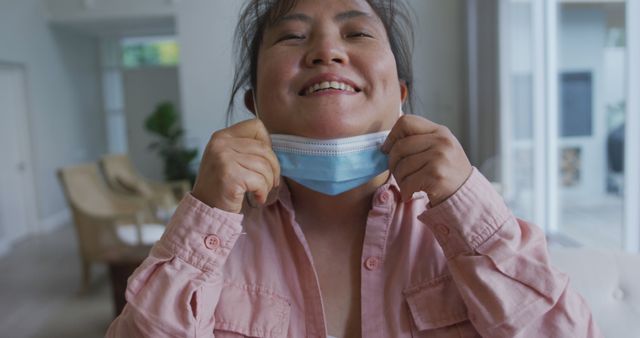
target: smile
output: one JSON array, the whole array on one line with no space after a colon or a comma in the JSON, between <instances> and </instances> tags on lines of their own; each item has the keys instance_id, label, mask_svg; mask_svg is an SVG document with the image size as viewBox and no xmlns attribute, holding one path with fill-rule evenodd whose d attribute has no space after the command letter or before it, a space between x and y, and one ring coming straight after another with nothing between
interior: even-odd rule
<instances>
[{"instance_id":1,"label":"smile","mask_svg":"<svg viewBox=\"0 0 640 338\"><path fill-rule=\"evenodd\" d=\"M309 87L304 91L304 96L309 95L318 92L332 89L337 90L349 92L354 92L352 93L358 92L353 87L347 84L341 82L333 81L329 82L328 80L323 82L317 83Z\"/></svg>"}]
</instances>

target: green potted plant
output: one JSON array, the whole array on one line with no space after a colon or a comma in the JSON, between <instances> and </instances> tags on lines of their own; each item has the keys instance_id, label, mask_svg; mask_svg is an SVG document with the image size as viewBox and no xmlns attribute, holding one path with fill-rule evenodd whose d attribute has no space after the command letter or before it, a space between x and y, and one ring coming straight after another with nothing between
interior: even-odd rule
<instances>
[{"instance_id":1,"label":"green potted plant","mask_svg":"<svg viewBox=\"0 0 640 338\"><path fill-rule=\"evenodd\" d=\"M169 102L162 102L156 106L156 108L149 117L145 120L145 126L148 131L158 136L159 140L150 144L149 149L158 152L164 162L164 173L166 180L171 181L188 179L193 186L195 179L195 174L191 168L191 162L197 157L198 149L186 149L183 142L184 129L180 126L179 115L173 103Z\"/></svg>"}]
</instances>

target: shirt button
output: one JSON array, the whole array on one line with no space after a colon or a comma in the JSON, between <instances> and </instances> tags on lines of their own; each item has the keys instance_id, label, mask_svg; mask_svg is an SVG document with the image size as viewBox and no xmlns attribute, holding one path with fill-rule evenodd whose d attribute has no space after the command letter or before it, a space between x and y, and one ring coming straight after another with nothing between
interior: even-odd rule
<instances>
[{"instance_id":1,"label":"shirt button","mask_svg":"<svg viewBox=\"0 0 640 338\"><path fill-rule=\"evenodd\" d=\"M220 245L220 239L215 235L207 235L205 239L205 245L207 249L213 250L217 249Z\"/></svg>"},{"instance_id":2,"label":"shirt button","mask_svg":"<svg viewBox=\"0 0 640 338\"><path fill-rule=\"evenodd\" d=\"M366 269L371 271L375 270L379 267L380 263L380 260L376 257L370 257L365 260L365 264L364 264Z\"/></svg>"},{"instance_id":3,"label":"shirt button","mask_svg":"<svg viewBox=\"0 0 640 338\"><path fill-rule=\"evenodd\" d=\"M385 191L379 195L379 202L383 203L384 204L388 203L391 200L392 196L391 197L392 193L391 191Z\"/></svg>"},{"instance_id":4,"label":"shirt button","mask_svg":"<svg viewBox=\"0 0 640 338\"><path fill-rule=\"evenodd\" d=\"M449 235L450 231L449 228L443 225L439 225L438 224L437 229L442 235Z\"/></svg>"}]
</instances>

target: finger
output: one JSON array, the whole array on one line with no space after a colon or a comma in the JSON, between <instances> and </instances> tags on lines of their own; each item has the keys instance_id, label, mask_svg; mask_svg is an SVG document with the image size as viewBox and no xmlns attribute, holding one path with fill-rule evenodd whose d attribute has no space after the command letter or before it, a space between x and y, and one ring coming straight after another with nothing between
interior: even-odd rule
<instances>
[{"instance_id":1,"label":"finger","mask_svg":"<svg viewBox=\"0 0 640 338\"><path fill-rule=\"evenodd\" d=\"M269 162L272 171L275 177L275 185L280 186L280 166L277 157L270 146L259 140L244 138L238 138L229 143L229 147L236 152L240 154L248 154L263 157Z\"/></svg>"},{"instance_id":2,"label":"finger","mask_svg":"<svg viewBox=\"0 0 640 338\"><path fill-rule=\"evenodd\" d=\"M430 170L429 165L425 165L418 170L411 174L405 177L402 181L398 183L401 191L402 201L410 201L414 193L421 191L427 192L428 196L431 191L428 183L429 181L429 172Z\"/></svg>"},{"instance_id":3,"label":"finger","mask_svg":"<svg viewBox=\"0 0 640 338\"><path fill-rule=\"evenodd\" d=\"M394 144L399 140L407 136L421 134L427 134L437 132L441 126L425 118L414 115L405 115L400 117L390 132L382 147L383 152L387 153L392 149Z\"/></svg>"},{"instance_id":4,"label":"finger","mask_svg":"<svg viewBox=\"0 0 640 338\"><path fill-rule=\"evenodd\" d=\"M270 164L268 160L261 156L246 154L237 154L237 163L244 168L252 171L263 176L267 185L267 190L271 190L275 186L276 180L274 173Z\"/></svg>"},{"instance_id":5,"label":"finger","mask_svg":"<svg viewBox=\"0 0 640 338\"><path fill-rule=\"evenodd\" d=\"M430 164L430 155L428 151L425 151L420 153L405 157L398 163L394 171L391 171L398 182L402 182L408 177L421 170L425 166Z\"/></svg>"},{"instance_id":6,"label":"finger","mask_svg":"<svg viewBox=\"0 0 640 338\"><path fill-rule=\"evenodd\" d=\"M428 150L434 147L437 139L433 134L421 134L419 135L414 135L406 137L397 141L391 149L389 153L389 167L392 173L394 172L397 164L405 158Z\"/></svg>"},{"instance_id":7,"label":"finger","mask_svg":"<svg viewBox=\"0 0 640 338\"><path fill-rule=\"evenodd\" d=\"M252 119L243 121L231 126L231 127L221 130L218 134L228 137L244 138L248 138L258 140L263 142L271 148L271 140L268 132L261 120L257 119Z\"/></svg>"},{"instance_id":8,"label":"finger","mask_svg":"<svg viewBox=\"0 0 640 338\"><path fill-rule=\"evenodd\" d=\"M237 172L240 177L242 188L247 192L251 193L255 196L257 201L262 204L266 203L269 191L268 184L264 175L263 175L245 167L240 164L238 164Z\"/></svg>"}]
</instances>

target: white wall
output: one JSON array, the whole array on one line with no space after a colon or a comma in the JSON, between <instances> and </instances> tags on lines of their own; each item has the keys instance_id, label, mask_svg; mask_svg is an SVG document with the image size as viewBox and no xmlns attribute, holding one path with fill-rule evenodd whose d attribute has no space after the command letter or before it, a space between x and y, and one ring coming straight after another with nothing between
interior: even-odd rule
<instances>
[{"instance_id":1,"label":"white wall","mask_svg":"<svg viewBox=\"0 0 640 338\"><path fill-rule=\"evenodd\" d=\"M177 26L178 38L181 48L181 64L180 69L181 95L183 102L183 116L190 145L203 146L208 140L212 132L225 126L225 114L233 73L233 65L231 51L233 34L239 10L244 1L232 0L190 0L177 3ZM436 121L448 125L465 142L462 134L466 96L465 92L463 58L463 14L460 0L411 0L419 21L416 30L415 71L415 82L418 99L418 111Z\"/></svg>"},{"instance_id":2,"label":"white wall","mask_svg":"<svg viewBox=\"0 0 640 338\"><path fill-rule=\"evenodd\" d=\"M233 35L237 18L242 1L234 0L192 0L179 2L177 6L176 28L178 42L180 46L180 78L183 120L186 133L188 146L198 146L203 147L207 142L212 132L225 126L225 115L233 74L233 65L231 51Z\"/></svg>"},{"instance_id":3,"label":"white wall","mask_svg":"<svg viewBox=\"0 0 640 338\"><path fill-rule=\"evenodd\" d=\"M463 48L465 29L463 1L457 0L410 0L409 2L414 9L417 18L414 57L414 63L415 89L417 105L416 113L427 117L437 123L443 124L450 128L463 144L466 144L465 125L467 116L466 109L467 96L465 57Z\"/></svg>"},{"instance_id":4,"label":"white wall","mask_svg":"<svg viewBox=\"0 0 640 338\"><path fill-rule=\"evenodd\" d=\"M81 36L73 33L51 29L46 21L44 8L41 0L11 0L0 2L0 60L25 64L28 74L28 87L30 98L30 127L36 189L38 218L45 224L55 223L57 220L64 221L64 213L66 206L55 172L57 168L73 163L96 159L105 149L105 140L103 128L104 118L100 108L97 43L94 39Z\"/></svg>"}]
</instances>

